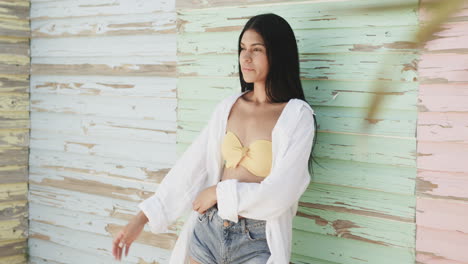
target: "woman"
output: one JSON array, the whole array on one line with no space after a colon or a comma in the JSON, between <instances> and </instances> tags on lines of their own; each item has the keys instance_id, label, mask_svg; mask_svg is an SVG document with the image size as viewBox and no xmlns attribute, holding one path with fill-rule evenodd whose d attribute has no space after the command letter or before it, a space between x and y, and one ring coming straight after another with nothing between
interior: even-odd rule
<instances>
[{"instance_id":1,"label":"woman","mask_svg":"<svg viewBox=\"0 0 468 264\"><path fill-rule=\"evenodd\" d=\"M289 263L291 251L292 220L296 213L299 199L310 183L309 165L315 137L316 123L313 110L305 100L299 77L299 60L295 36L289 24L279 16L269 13L252 17L246 24L239 37L239 73L242 92L223 99L216 107L208 123L162 181L155 194L138 205L141 211L115 238L113 244L113 255L120 260L123 250L127 256L130 245L138 236L146 223L155 234L169 232L168 226L180 216L190 212L171 254L170 263L203 263L259 263L278 264Z\"/></svg>"}]
</instances>

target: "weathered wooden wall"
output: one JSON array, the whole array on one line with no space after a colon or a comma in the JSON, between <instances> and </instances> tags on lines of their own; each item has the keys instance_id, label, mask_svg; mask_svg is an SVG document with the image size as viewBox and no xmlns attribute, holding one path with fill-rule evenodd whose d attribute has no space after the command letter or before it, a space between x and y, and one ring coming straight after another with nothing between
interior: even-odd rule
<instances>
[{"instance_id":1,"label":"weathered wooden wall","mask_svg":"<svg viewBox=\"0 0 468 264\"><path fill-rule=\"evenodd\" d=\"M178 60L179 130L180 148L186 148L202 125L208 109L224 95L240 91L237 64L237 39L243 26L251 16L262 13L273 12L285 18L293 28L298 41L301 63L301 77L307 99L316 111L319 125L315 155L321 167L314 163L315 178L301 199L298 215L294 220L293 251L292 262L322 264L347 263L409 264L415 262L415 207L417 91L418 87L417 68L418 55L411 44L413 34L418 30L418 0L273 1L202 1L178 0L176 4L178 25ZM390 87L383 103L383 108L373 120L366 120L368 101L374 97L373 84ZM364 11L354 12L352 8L414 3L412 7L404 10ZM382 64L390 65L390 72L381 72ZM370 124L369 130L363 128L363 124Z\"/></svg>"},{"instance_id":2,"label":"weathered wooden wall","mask_svg":"<svg viewBox=\"0 0 468 264\"><path fill-rule=\"evenodd\" d=\"M32 52L31 93L30 197L30 237L29 242L31 263L113 263L112 250L113 236L139 211L137 204L152 194L161 180L176 160L176 112L177 108L176 87L176 17L174 1L119 0L33 0L31 7ZM132 246L128 257L123 259L128 263L165 263L175 242L178 224L174 226L174 233L156 236L150 233L148 226L136 242Z\"/></svg>"},{"instance_id":3,"label":"weathered wooden wall","mask_svg":"<svg viewBox=\"0 0 468 264\"><path fill-rule=\"evenodd\" d=\"M28 211L28 180L28 152L30 123L29 118L29 87L30 49L29 45L30 37L29 8L30 1L0 1L0 264L6 264L27 263Z\"/></svg>"},{"instance_id":4,"label":"weathered wooden wall","mask_svg":"<svg viewBox=\"0 0 468 264\"><path fill-rule=\"evenodd\" d=\"M443 24L443 30L436 35L424 48L419 66L420 81L419 94L419 106L417 134L418 144L417 173L417 206L416 210L417 234L416 248L417 252L417 262L427 264L457 264L468 263L468 109L468 1L461 10L452 16L448 22ZM428 0L423 0L421 5L420 20L423 25L433 16L423 6Z\"/></svg>"}]
</instances>

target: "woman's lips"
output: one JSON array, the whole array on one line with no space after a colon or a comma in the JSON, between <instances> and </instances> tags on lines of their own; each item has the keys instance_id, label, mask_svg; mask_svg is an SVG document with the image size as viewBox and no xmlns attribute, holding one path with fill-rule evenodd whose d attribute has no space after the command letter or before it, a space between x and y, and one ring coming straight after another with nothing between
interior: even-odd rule
<instances>
[{"instance_id":1,"label":"woman's lips","mask_svg":"<svg viewBox=\"0 0 468 264\"><path fill-rule=\"evenodd\" d=\"M244 71L253 71L253 69L243 68Z\"/></svg>"}]
</instances>

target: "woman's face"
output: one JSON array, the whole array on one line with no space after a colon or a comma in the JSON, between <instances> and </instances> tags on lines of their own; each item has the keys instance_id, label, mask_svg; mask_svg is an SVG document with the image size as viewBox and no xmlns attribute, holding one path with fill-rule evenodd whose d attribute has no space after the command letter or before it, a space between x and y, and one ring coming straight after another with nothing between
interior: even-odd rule
<instances>
[{"instance_id":1,"label":"woman's face","mask_svg":"<svg viewBox=\"0 0 468 264\"><path fill-rule=\"evenodd\" d=\"M241 41L241 51L239 57L239 61L241 68L243 76L245 82L250 83L254 83L265 82L269 69L265 45L264 44L263 39L256 31L252 30L248 30L244 32Z\"/></svg>"}]
</instances>

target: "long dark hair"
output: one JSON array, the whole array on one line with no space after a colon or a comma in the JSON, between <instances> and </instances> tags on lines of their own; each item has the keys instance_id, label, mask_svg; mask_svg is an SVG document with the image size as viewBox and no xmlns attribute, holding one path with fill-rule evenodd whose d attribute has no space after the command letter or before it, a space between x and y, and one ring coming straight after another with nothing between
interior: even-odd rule
<instances>
[{"instance_id":1,"label":"long dark hair","mask_svg":"<svg viewBox=\"0 0 468 264\"><path fill-rule=\"evenodd\" d=\"M240 57L241 49L240 43L245 31L249 30L253 30L262 36L266 49L269 71L266 77L265 88L267 97L270 102L287 102L293 98L300 99L308 103L305 98L300 78L300 70L298 49L294 32L286 20L280 16L272 13L266 13L251 17L245 25L238 39L238 58ZM255 88L253 83L246 83L243 77L239 59L238 65L240 81L242 92L247 90L251 91ZM317 124L315 114L314 116L314 128L315 130L312 149L308 163L309 171L312 171L312 159L316 162L312 153L316 144L317 130Z\"/></svg>"}]
</instances>

